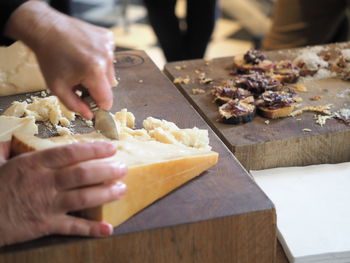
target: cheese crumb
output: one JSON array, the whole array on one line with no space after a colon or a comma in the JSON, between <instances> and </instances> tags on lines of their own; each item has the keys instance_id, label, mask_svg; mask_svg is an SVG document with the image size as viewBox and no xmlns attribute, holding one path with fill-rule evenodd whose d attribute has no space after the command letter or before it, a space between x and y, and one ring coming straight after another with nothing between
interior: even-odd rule
<instances>
[{"instance_id":1,"label":"cheese crumb","mask_svg":"<svg viewBox=\"0 0 350 263\"><path fill-rule=\"evenodd\" d=\"M182 77L178 77L174 79L173 82L175 84L188 84L190 82L190 78L188 77L184 78Z\"/></svg>"},{"instance_id":2,"label":"cheese crumb","mask_svg":"<svg viewBox=\"0 0 350 263\"><path fill-rule=\"evenodd\" d=\"M199 94L204 94L205 92L205 90L203 89L198 88L194 88L193 90L192 88L192 94L196 95Z\"/></svg>"},{"instance_id":3,"label":"cheese crumb","mask_svg":"<svg viewBox=\"0 0 350 263\"><path fill-rule=\"evenodd\" d=\"M315 123L319 124L322 128L325 125L327 120L332 118L334 116L324 115L314 115Z\"/></svg>"},{"instance_id":4,"label":"cheese crumb","mask_svg":"<svg viewBox=\"0 0 350 263\"><path fill-rule=\"evenodd\" d=\"M85 124L86 123L88 127L93 127L93 121L91 120L85 120Z\"/></svg>"},{"instance_id":5,"label":"cheese crumb","mask_svg":"<svg viewBox=\"0 0 350 263\"><path fill-rule=\"evenodd\" d=\"M325 104L327 105L319 106L308 106L298 110L292 112L289 116L293 117L297 116L301 114L305 111L314 112L316 112L327 115L331 115L330 106L331 108L332 104Z\"/></svg>"},{"instance_id":6,"label":"cheese crumb","mask_svg":"<svg viewBox=\"0 0 350 263\"><path fill-rule=\"evenodd\" d=\"M311 132L313 130L306 128L302 129L303 132Z\"/></svg>"},{"instance_id":7,"label":"cheese crumb","mask_svg":"<svg viewBox=\"0 0 350 263\"><path fill-rule=\"evenodd\" d=\"M267 125L271 122L269 120L265 120L264 124L265 123Z\"/></svg>"},{"instance_id":8,"label":"cheese crumb","mask_svg":"<svg viewBox=\"0 0 350 263\"><path fill-rule=\"evenodd\" d=\"M310 100L314 101L318 101L322 99L324 97L320 95L317 95L310 98Z\"/></svg>"},{"instance_id":9,"label":"cheese crumb","mask_svg":"<svg viewBox=\"0 0 350 263\"><path fill-rule=\"evenodd\" d=\"M55 126L57 131L60 136L69 135L73 134L72 133L70 129L66 127L56 126Z\"/></svg>"}]
</instances>

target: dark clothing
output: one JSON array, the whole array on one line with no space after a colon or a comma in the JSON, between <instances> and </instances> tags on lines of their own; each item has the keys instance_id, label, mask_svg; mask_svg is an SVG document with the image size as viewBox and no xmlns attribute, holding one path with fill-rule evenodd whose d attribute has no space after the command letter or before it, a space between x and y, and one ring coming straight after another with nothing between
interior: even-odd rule
<instances>
[{"instance_id":1,"label":"dark clothing","mask_svg":"<svg viewBox=\"0 0 350 263\"><path fill-rule=\"evenodd\" d=\"M216 13L216 0L187 0L186 28L181 30L180 22L175 13L176 0L143 0L147 9L150 22L157 36L164 53L167 61L171 61L191 59L202 58L204 54L214 28Z\"/></svg>"},{"instance_id":2,"label":"dark clothing","mask_svg":"<svg viewBox=\"0 0 350 263\"><path fill-rule=\"evenodd\" d=\"M264 40L263 47L270 50L277 49L282 49L321 44L344 41L348 40L348 23L346 15L346 10L350 5L347 0L278 0L275 5L271 28Z\"/></svg>"},{"instance_id":3,"label":"dark clothing","mask_svg":"<svg viewBox=\"0 0 350 263\"><path fill-rule=\"evenodd\" d=\"M0 45L8 45L14 42L10 39L4 36L4 29L7 22L13 11L26 1L27 0L0 0Z\"/></svg>"}]
</instances>

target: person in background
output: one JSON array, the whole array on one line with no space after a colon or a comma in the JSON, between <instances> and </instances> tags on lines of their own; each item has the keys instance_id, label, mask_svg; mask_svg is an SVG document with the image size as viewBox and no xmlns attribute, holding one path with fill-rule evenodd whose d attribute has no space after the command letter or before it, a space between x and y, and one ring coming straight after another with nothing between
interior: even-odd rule
<instances>
[{"instance_id":1,"label":"person in background","mask_svg":"<svg viewBox=\"0 0 350 263\"><path fill-rule=\"evenodd\" d=\"M203 58L209 41L215 26L216 10L216 0L187 0L187 11L185 28L181 28L179 19L175 13L175 8L177 0L143 0L148 11L148 16L151 24L157 36L166 58L168 62L180 60Z\"/></svg>"},{"instance_id":2,"label":"person in background","mask_svg":"<svg viewBox=\"0 0 350 263\"><path fill-rule=\"evenodd\" d=\"M124 164L110 161L98 162L87 162L91 160L109 157L115 154L116 150L113 144L105 142L77 143L28 153L9 159L9 143L0 143L0 247L52 234L92 236L108 236L114 231L108 222L97 222L75 217L67 213L95 206L121 198L126 190L125 184L118 182L103 184L103 182L117 180L123 177L128 170ZM93 116L89 108L75 93L75 86L84 85L101 108L108 110L112 105L112 94L111 87L115 79L113 64L114 43L112 33L105 29L97 27L67 16L52 9L44 1L0 0L0 43L9 45L14 40L21 40L34 51L45 79L48 88L70 109L89 119Z\"/></svg>"},{"instance_id":3,"label":"person in background","mask_svg":"<svg viewBox=\"0 0 350 263\"><path fill-rule=\"evenodd\" d=\"M269 50L283 49L290 48L344 41L348 40L348 21L346 11L348 7L348 0L277 0L275 6L272 21L272 26L269 32L267 33L263 42L263 48Z\"/></svg>"}]
</instances>

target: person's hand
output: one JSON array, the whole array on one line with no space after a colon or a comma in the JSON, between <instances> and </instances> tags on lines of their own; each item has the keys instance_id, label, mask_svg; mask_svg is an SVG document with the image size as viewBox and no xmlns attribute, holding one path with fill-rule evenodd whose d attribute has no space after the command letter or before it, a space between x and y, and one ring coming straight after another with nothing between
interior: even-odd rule
<instances>
[{"instance_id":1,"label":"person's hand","mask_svg":"<svg viewBox=\"0 0 350 263\"><path fill-rule=\"evenodd\" d=\"M69 17L54 10L42 2L36 1L29 1L23 4L12 14L7 23L5 33L12 38L21 40L33 50L37 58L48 88L71 110L78 113L90 120L93 116L87 105L75 94L76 85L82 85L89 90L91 96L101 108L107 110L111 108L112 104L112 93L111 88L115 83L115 74L113 65L114 55L113 57L114 46L113 33L106 29L89 24L74 18Z\"/></svg>"},{"instance_id":2,"label":"person's hand","mask_svg":"<svg viewBox=\"0 0 350 263\"><path fill-rule=\"evenodd\" d=\"M0 203L0 246L7 245L37 238L45 235L56 234L90 236L100 237L110 235L113 230L112 226L105 222L97 222L75 217L66 213L96 206L121 198L126 190L125 184L117 181L126 174L126 166L112 161L104 160L86 162L90 160L108 157L114 154L116 150L112 144L105 142L95 142L93 143L78 143L22 154L10 160L6 160L9 148L5 143L0 144Z\"/></svg>"}]
</instances>

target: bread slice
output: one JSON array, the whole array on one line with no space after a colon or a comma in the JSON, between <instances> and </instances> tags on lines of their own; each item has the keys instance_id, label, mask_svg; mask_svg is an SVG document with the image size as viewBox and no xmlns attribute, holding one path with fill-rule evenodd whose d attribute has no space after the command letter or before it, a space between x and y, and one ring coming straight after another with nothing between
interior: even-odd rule
<instances>
[{"instance_id":1,"label":"bread slice","mask_svg":"<svg viewBox=\"0 0 350 263\"><path fill-rule=\"evenodd\" d=\"M293 105L289 106L288 106L276 109L269 109L265 107L258 107L259 113L263 116L267 118L274 119L286 117L288 117L294 109L296 107Z\"/></svg>"},{"instance_id":2,"label":"bread slice","mask_svg":"<svg viewBox=\"0 0 350 263\"><path fill-rule=\"evenodd\" d=\"M177 144L168 144L153 140L141 141L134 138L129 138L119 141L113 141L117 148L116 156L110 157L114 160L126 163L128 167L128 173L122 180L127 186L127 194L120 200L111 202L101 206L82 211L83 217L94 220L101 220L109 222L114 226L117 226L132 216L158 199L164 196L186 182L199 175L217 162L218 158L218 154L206 148L195 148ZM81 142L101 140L107 140L102 135L97 133L61 136L44 139L39 138L32 135L18 133L13 136L11 145L12 151L17 154L30 151L45 149L59 145L77 142Z\"/></svg>"}]
</instances>

